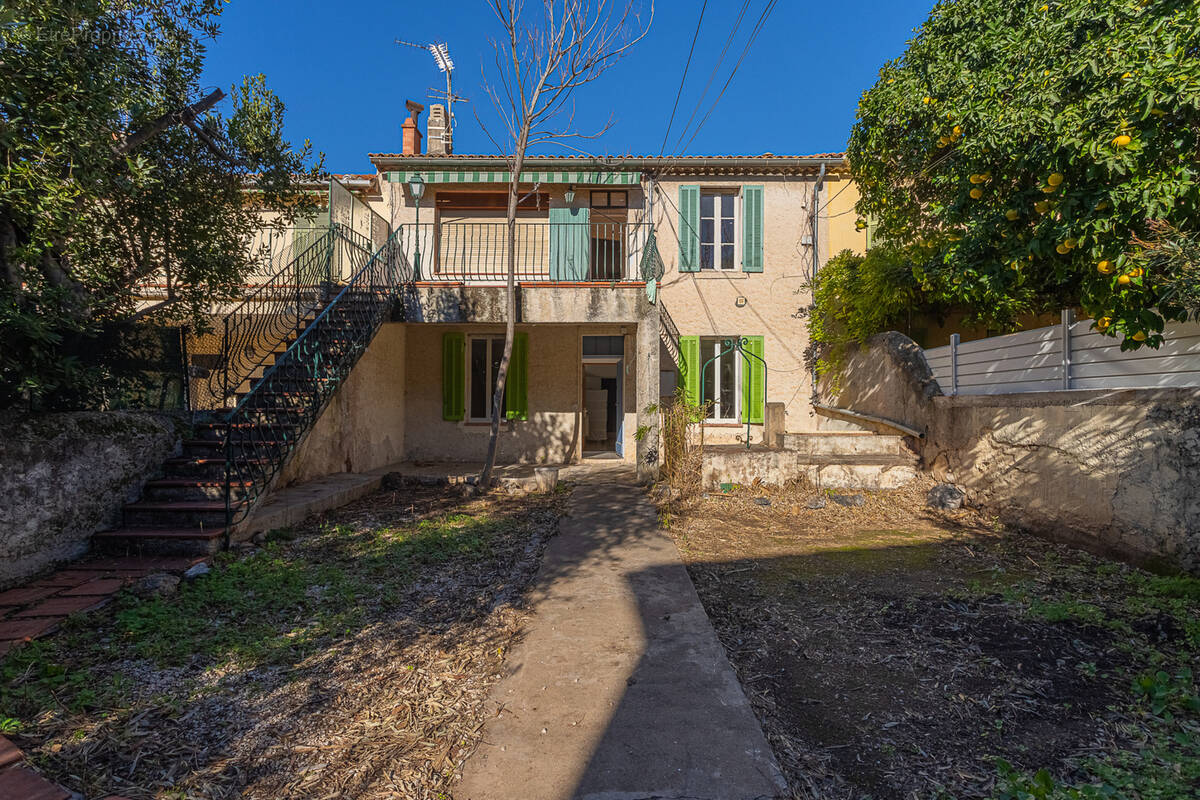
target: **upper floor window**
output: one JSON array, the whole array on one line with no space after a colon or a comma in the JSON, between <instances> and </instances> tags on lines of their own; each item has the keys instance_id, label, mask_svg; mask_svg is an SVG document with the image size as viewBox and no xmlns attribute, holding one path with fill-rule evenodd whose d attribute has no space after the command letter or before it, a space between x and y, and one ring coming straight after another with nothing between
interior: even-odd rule
<instances>
[{"instance_id":1,"label":"upper floor window","mask_svg":"<svg viewBox=\"0 0 1200 800\"><path fill-rule=\"evenodd\" d=\"M590 197L590 204L592 208L618 208L623 209L628 207L628 194L627 190L592 190Z\"/></svg>"},{"instance_id":2,"label":"upper floor window","mask_svg":"<svg viewBox=\"0 0 1200 800\"><path fill-rule=\"evenodd\" d=\"M736 220L737 196L735 191L705 191L700 196L700 270L734 270L736 263L737 229Z\"/></svg>"}]
</instances>

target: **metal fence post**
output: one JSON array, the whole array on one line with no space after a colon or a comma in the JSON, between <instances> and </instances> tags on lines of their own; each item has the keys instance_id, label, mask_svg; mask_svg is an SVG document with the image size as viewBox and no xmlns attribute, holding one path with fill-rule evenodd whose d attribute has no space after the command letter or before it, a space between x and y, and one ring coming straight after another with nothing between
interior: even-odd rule
<instances>
[{"instance_id":1,"label":"metal fence post","mask_svg":"<svg viewBox=\"0 0 1200 800\"><path fill-rule=\"evenodd\" d=\"M951 378L951 395L958 395L958 365L957 360L960 337L959 333L953 333L950 338L950 356Z\"/></svg>"},{"instance_id":2,"label":"metal fence post","mask_svg":"<svg viewBox=\"0 0 1200 800\"><path fill-rule=\"evenodd\" d=\"M1070 309L1062 309L1060 316L1062 360L1062 389L1068 391L1071 387L1071 328L1074 322L1074 311Z\"/></svg>"}]
</instances>

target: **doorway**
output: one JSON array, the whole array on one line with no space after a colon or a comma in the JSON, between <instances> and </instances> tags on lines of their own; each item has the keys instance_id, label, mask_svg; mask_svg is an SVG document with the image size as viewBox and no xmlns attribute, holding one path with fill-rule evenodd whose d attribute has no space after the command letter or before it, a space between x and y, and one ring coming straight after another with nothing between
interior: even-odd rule
<instances>
[{"instance_id":1,"label":"doorway","mask_svg":"<svg viewBox=\"0 0 1200 800\"><path fill-rule=\"evenodd\" d=\"M623 392L623 336L584 336L582 380L582 407L583 453L585 457L624 457Z\"/></svg>"}]
</instances>

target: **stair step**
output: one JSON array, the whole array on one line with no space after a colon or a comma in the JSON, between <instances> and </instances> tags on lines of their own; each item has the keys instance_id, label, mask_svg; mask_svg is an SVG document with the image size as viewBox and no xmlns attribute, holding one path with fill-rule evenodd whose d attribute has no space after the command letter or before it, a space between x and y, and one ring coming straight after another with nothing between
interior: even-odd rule
<instances>
[{"instance_id":1,"label":"stair step","mask_svg":"<svg viewBox=\"0 0 1200 800\"><path fill-rule=\"evenodd\" d=\"M813 432L809 433L783 433L783 449L817 455L905 455L908 451L902 436L898 435L878 434L870 432Z\"/></svg>"},{"instance_id":2,"label":"stair step","mask_svg":"<svg viewBox=\"0 0 1200 800\"><path fill-rule=\"evenodd\" d=\"M225 532L225 526L197 528L123 528L95 533L92 542L99 551L115 555L202 556L211 555L221 548Z\"/></svg>"},{"instance_id":3,"label":"stair step","mask_svg":"<svg viewBox=\"0 0 1200 800\"><path fill-rule=\"evenodd\" d=\"M183 478L175 477L152 480L145 485L141 500L153 502L183 502L217 500L224 501L226 484L223 475L204 478L188 477ZM241 501L254 485L253 481L238 479L230 480L230 497L236 501Z\"/></svg>"},{"instance_id":4,"label":"stair step","mask_svg":"<svg viewBox=\"0 0 1200 800\"><path fill-rule=\"evenodd\" d=\"M125 526L131 528L163 528L175 526L186 528L224 527L226 522L226 506L224 500L206 499L207 500L166 501L142 500L124 505L124 514ZM232 505L232 509L236 514L241 502Z\"/></svg>"}]
</instances>

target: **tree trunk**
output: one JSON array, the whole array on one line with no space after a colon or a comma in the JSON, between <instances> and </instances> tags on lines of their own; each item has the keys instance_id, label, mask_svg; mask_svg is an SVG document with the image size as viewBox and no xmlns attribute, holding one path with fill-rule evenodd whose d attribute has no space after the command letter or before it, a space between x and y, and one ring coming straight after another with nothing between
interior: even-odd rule
<instances>
[{"instance_id":1,"label":"tree trunk","mask_svg":"<svg viewBox=\"0 0 1200 800\"><path fill-rule=\"evenodd\" d=\"M510 179L506 221L507 245L506 318L505 342L497 376L496 388L493 396L490 434L487 452L479 480L480 489L490 489L497 451L500 420L509 364L515 336L516 301L515 291L516 239L516 216L519 197L519 178L523 163L528 136L527 124L522 130L518 141Z\"/></svg>"}]
</instances>

